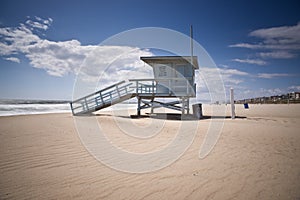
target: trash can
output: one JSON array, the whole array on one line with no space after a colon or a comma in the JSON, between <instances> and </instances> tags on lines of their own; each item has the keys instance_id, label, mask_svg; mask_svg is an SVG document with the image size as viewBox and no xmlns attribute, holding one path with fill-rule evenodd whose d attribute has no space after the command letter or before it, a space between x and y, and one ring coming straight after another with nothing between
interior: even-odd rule
<instances>
[{"instance_id":1,"label":"trash can","mask_svg":"<svg viewBox=\"0 0 300 200\"><path fill-rule=\"evenodd\" d=\"M245 109L249 109L248 103L244 103L244 107Z\"/></svg>"},{"instance_id":2,"label":"trash can","mask_svg":"<svg viewBox=\"0 0 300 200\"><path fill-rule=\"evenodd\" d=\"M193 112L194 117L198 119L202 119L203 118L202 109L202 104L194 104L193 106L192 104Z\"/></svg>"}]
</instances>

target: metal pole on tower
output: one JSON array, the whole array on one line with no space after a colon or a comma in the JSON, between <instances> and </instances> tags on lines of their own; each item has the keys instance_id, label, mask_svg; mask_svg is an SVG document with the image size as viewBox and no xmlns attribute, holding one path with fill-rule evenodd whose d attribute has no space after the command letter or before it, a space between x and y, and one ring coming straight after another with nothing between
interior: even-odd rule
<instances>
[{"instance_id":1,"label":"metal pole on tower","mask_svg":"<svg viewBox=\"0 0 300 200\"><path fill-rule=\"evenodd\" d=\"M191 62L192 68L194 67L193 58L193 28L191 24L190 27L190 41L191 55ZM187 114L189 114L189 98L187 98ZM189 86L189 84L187 84L187 89ZM195 93L197 92L195 91L194 91ZM193 81L194 83L194 80Z\"/></svg>"},{"instance_id":2,"label":"metal pole on tower","mask_svg":"<svg viewBox=\"0 0 300 200\"><path fill-rule=\"evenodd\" d=\"M191 24L190 29L190 44L191 58L191 63L193 66L193 28Z\"/></svg>"}]
</instances>

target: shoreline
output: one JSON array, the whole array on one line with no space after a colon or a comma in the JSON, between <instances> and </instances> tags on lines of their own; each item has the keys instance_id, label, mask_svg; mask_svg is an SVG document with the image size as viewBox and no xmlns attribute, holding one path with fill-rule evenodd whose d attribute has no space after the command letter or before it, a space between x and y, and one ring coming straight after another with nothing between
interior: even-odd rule
<instances>
[{"instance_id":1,"label":"shoreline","mask_svg":"<svg viewBox=\"0 0 300 200\"><path fill-rule=\"evenodd\" d=\"M55 112L39 113L31 113L17 114L1 115L0 114L0 118L3 117L11 117L24 116L39 115L44 115L59 114L72 114L70 110L70 112L63 111L61 112Z\"/></svg>"},{"instance_id":2,"label":"shoreline","mask_svg":"<svg viewBox=\"0 0 300 200\"><path fill-rule=\"evenodd\" d=\"M63 113L68 114L68 113L72 114L71 110L67 111L66 110L62 110L60 111L56 111L50 112L52 111L43 112L27 113L9 114L1 115L0 113L0 117L17 116L37 115L52 114L61 114ZM251 107L262 106L295 106L300 105L300 104L277 104L252 104L248 103L248 104L250 108L249 110L251 110ZM133 110L137 109L132 107L130 108L119 108L113 107L115 108L110 107L108 108L104 108L106 109L95 112L98 113L104 112L104 113L121 110ZM209 104L203 103L202 106L203 107L222 106L226 106L226 108L230 106L230 104ZM238 109L242 110L244 105L245 104L236 103L235 106L237 107L241 107ZM137 104L128 103L130 104L123 104L126 105L130 105L130 106L135 105ZM171 110L166 111L172 113L175 111ZM179 113L180 113L180 111L176 111ZM192 107L189 109L192 110ZM247 110L246 108L245 110ZM205 112L205 110L203 111ZM205 113L203 114L205 115Z\"/></svg>"}]
</instances>

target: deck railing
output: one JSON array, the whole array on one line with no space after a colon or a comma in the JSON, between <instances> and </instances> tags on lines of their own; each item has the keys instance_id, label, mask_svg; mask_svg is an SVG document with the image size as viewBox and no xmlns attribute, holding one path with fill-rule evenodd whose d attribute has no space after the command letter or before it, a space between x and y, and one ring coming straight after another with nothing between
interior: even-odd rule
<instances>
[{"instance_id":1,"label":"deck railing","mask_svg":"<svg viewBox=\"0 0 300 200\"><path fill-rule=\"evenodd\" d=\"M188 79L189 78L170 78L168 79L130 79L129 81L135 83L130 87L135 90L136 94L142 95L145 94L157 96L162 95L173 96L171 95L178 96L195 96L195 85L191 85L191 82L192 78Z\"/></svg>"}]
</instances>

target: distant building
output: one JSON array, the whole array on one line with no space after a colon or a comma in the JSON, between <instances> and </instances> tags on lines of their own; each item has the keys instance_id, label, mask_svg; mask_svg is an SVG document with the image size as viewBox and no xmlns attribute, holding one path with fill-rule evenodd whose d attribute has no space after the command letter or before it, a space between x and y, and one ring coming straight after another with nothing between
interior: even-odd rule
<instances>
[{"instance_id":1,"label":"distant building","mask_svg":"<svg viewBox=\"0 0 300 200\"><path fill-rule=\"evenodd\" d=\"M241 104L245 103L258 104L270 104L274 103L283 104L296 103L300 103L300 92L291 92L293 93L289 93L280 95L276 95L268 97L260 97L248 99L238 100L237 99L236 103Z\"/></svg>"},{"instance_id":2,"label":"distant building","mask_svg":"<svg viewBox=\"0 0 300 200\"><path fill-rule=\"evenodd\" d=\"M294 100L299 99L300 99L300 92L293 92L288 94L290 99L296 99Z\"/></svg>"}]
</instances>

